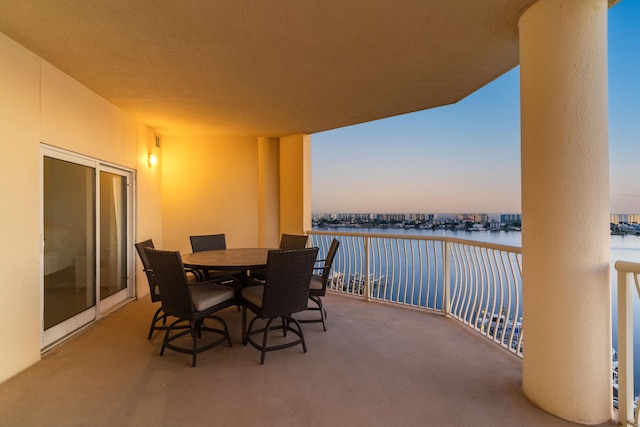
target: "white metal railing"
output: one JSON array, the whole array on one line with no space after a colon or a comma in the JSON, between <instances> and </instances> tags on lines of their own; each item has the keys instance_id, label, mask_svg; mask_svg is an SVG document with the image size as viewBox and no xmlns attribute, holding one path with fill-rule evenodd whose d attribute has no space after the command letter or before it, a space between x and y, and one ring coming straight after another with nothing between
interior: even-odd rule
<instances>
[{"instance_id":1,"label":"white metal railing","mask_svg":"<svg viewBox=\"0 0 640 427\"><path fill-rule=\"evenodd\" d=\"M617 271L618 319L618 339L617 362L617 373L614 366L613 375L615 388L617 378L618 406L618 414L619 424L623 426L638 426L639 418L638 412L635 408L636 397L634 391L634 369L633 362L634 358L633 339L633 309L634 291L636 296L640 295L640 263L635 263L623 261L617 261L614 266Z\"/></svg>"},{"instance_id":2,"label":"white metal railing","mask_svg":"<svg viewBox=\"0 0 640 427\"><path fill-rule=\"evenodd\" d=\"M500 346L521 357L523 347L521 289L521 248L446 237L337 232L312 230L307 233L311 236L311 245L320 247L320 258L326 254L333 238L338 239L341 243L334 262L329 287L330 291L361 296L366 299L393 303L441 313L459 321L488 338Z\"/></svg>"}]
</instances>

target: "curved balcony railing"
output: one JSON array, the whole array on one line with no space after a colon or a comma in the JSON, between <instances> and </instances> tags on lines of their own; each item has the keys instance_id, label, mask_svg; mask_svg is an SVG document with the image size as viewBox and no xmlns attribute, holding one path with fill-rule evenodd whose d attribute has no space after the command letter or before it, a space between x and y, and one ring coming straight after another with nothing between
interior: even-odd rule
<instances>
[{"instance_id":1,"label":"curved balcony railing","mask_svg":"<svg viewBox=\"0 0 640 427\"><path fill-rule=\"evenodd\" d=\"M634 392L634 372L633 305L634 297L640 296L640 263L635 263L623 261L617 261L614 266L617 272L618 318L618 340L617 361L614 361L613 377L614 385L614 392L617 385L618 416L619 424L625 426L638 426L639 416L636 406L637 398Z\"/></svg>"},{"instance_id":2,"label":"curved balcony railing","mask_svg":"<svg viewBox=\"0 0 640 427\"><path fill-rule=\"evenodd\" d=\"M359 296L365 299L391 303L444 314L459 321L521 358L523 346L521 282L521 248L446 237L359 233L329 232L313 230L308 232L311 237L311 244L320 248L320 258L325 256L333 238L340 240L341 244L335 259L329 285L330 291Z\"/></svg>"}]
</instances>

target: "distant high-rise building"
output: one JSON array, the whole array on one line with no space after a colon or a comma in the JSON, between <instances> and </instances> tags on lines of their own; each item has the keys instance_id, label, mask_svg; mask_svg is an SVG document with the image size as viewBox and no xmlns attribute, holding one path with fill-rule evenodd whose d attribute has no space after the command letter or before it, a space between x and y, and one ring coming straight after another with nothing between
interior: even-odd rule
<instances>
[{"instance_id":1,"label":"distant high-rise building","mask_svg":"<svg viewBox=\"0 0 640 427\"><path fill-rule=\"evenodd\" d=\"M500 221L504 223L522 222L521 221L521 214L501 214L500 217Z\"/></svg>"},{"instance_id":2,"label":"distant high-rise building","mask_svg":"<svg viewBox=\"0 0 640 427\"><path fill-rule=\"evenodd\" d=\"M460 213L455 215L458 220L463 221L470 221L478 223L479 222L488 222L489 218L488 214L470 213Z\"/></svg>"},{"instance_id":3,"label":"distant high-rise building","mask_svg":"<svg viewBox=\"0 0 640 427\"><path fill-rule=\"evenodd\" d=\"M623 223L630 223L628 224L635 223L640 224L640 214L611 214L610 217L610 222L614 224Z\"/></svg>"}]
</instances>

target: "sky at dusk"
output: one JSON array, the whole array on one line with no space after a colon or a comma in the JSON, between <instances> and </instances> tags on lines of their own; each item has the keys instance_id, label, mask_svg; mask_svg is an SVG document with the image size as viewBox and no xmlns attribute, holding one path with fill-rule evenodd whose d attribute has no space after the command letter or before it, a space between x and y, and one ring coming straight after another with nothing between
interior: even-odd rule
<instances>
[{"instance_id":1,"label":"sky at dusk","mask_svg":"<svg viewBox=\"0 0 640 427\"><path fill-rule=\"evenodd\" d=\"M312 134L312 213L344 212L419 213L466 212L497 213L521 213L519 66L456 104L319 133ZM611 213L640 213L640 0L623 0L609 10L609 127Z\"/></svg>"}]
</instances>

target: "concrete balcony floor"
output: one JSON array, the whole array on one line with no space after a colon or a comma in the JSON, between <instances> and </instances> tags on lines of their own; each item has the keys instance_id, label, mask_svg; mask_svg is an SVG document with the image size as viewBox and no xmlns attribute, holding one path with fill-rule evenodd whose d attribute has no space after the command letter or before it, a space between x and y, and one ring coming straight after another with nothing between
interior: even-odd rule
<instances>
[{"instance_id":1,"label":"concrete balcony floor","mask_svg":"<svg viewBox=\"0 0 640 427\"><path fill-rule=\"evenodd\" d=\"M276 426L568 426L575 425L540 410L527 400L521 390L521 360L501 349L456 322L437 315L336 295L329 295L324 299L329 315L327 332L323 332L320 324L303 324L308 351L305 355L299 346L266 354L265 365L260 366L258 350L240 345L240 314L235 307L224 310L221 315L227 320L234 343L232 349L224 345L199 354L197 368L191 368L189 355L166 350L164 357L158 356L163 333L157 331L151 342L146 339L149 323L156 306L146 297L125 306L46 354L43 360L0 385L0 426L251 426L255 425Z\"/></svg>"}]
</instances>

